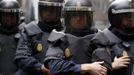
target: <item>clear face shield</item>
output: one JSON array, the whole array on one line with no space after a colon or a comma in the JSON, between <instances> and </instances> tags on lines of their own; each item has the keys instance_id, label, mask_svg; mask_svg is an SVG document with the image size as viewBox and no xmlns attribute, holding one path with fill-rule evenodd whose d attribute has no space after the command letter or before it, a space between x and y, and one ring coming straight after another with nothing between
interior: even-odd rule
<instances>
[{"instance_id":1,"label":"clear face shield","mask_svg":"<svg viewBox=\"0 0 134 75\"><path fill-rule=\"evenodd\" d=\"M41 9L39 14L40 14L41 21L42 20L48 22L55 21L59 20L61 15L61 7L48 6L44 6L39 9Z\"/></svg>"},{"instance_id":2,"label":"clear face shield","mask_svg":"<svg viewBox=\"0 0 134 75\"><path fill-rule=\"evenodd\" d=\"M18 11L0 11L0 22L2 26L6 28L10 28L15 27L19 25L19 16L20 16Z\"/></svg>"},{"instance_id":3,"label":"clear face shield","mask_svg":"<svg viewBox=\"0 0 134 75\"><path fill-rule=\"evenodd\" d=\"M41 20L45 22L57 21L60 20L61 15L62 3L50 2L46 2L40 1L39 4L39 15Z\"/></svg>"},{"instance_id":4,"label":"clear face shield","mask_svg":"<svg viewBox=\"0 0 134 75\"><path fill-rule=\"evenodd\" d=\"M92 12L86 11L69 11L65 13L67 14L66 15L65 18L66 16L66 21L65 21L67 25L68 28L74 30L72 29L82 30L86 29L90 29L90 28L92 25Z\"/></svg>"},{"instance_id":5,"label":"clear face shield","mask_svg":"<svg viewBox=\"0 0 134 75\"><path fill-rule=\"evenodd\" d=\"M133 15L134 13L122 13L124 14L120 14L120 19L121 19L120 24L121 26L119 27L123 29L130 28L134 28L133 19L134 16Z\"/></svg>"}]
</instances>

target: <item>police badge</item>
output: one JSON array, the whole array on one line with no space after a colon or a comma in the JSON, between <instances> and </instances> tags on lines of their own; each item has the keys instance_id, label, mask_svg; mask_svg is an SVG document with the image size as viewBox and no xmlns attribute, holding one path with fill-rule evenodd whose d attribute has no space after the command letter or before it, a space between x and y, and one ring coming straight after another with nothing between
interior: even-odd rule
<instances>
[{"instance_id":1,"label":"police badge","mask_svg":"<svg viewBox=\"0 0 134 75\"><path fill-rule=\"evenodd\" d=\"M65 52L65 57L68 58L70 57L71 53L69 48L66 48L64 52Z\"/></svg>"},{"instance_id":2,"label":"police badge","mask_svg":"<svg viewBox=\"0 0 134 75\"><path fill-rule=\"evenodd\" d=\"M37 46L37 51L40 52L43 50L43 46L42 43L38 43Z\"/></svg>"},{"instance_id":3,"label":"police badge","mask_svg":"<svg viewBox=\"0 0 134 75\"><path fill-rule=\"evenodd\" d=\"M122 54L124 56L128 56L128 53L124 50Z\"/></svg>"}]
</instances>

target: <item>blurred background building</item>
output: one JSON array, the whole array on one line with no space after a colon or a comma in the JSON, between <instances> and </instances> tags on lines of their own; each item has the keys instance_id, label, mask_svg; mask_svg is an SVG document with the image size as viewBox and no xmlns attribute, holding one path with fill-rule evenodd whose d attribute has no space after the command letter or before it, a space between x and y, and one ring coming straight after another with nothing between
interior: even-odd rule
<instances>
[{"instance_id":1,"label":"blurred background building","mask_svg":"<svg viewBox=\"0 0 134 75\"><path fill-rule=\"evenodd\" d=\"M35 20L33 21L38 21L38 0L18 0L23 11L23 13L22 11L24 18L25 16L25 22L28 23L30 23L28 22Z\"/></svg>"},{"instance_id":2,"label":"blurred background building","mask_svg":"<svg viewBox=\"0 0 134 75\"><path fill-rule=\"evenodd\" d=\"M95 23L95 27L101 29L102 30L110 25L108 20L107 13L108 8L109 4L114 0L92 0L93 6L95 10L94 19Z\"/></svg>"}]
</instances>

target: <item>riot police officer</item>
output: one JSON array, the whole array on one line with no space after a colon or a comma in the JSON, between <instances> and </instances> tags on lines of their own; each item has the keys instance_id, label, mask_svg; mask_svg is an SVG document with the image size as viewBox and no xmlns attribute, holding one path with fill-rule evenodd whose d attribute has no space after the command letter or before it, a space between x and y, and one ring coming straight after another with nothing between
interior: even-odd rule
<instances>
[{"instance_id":1,"label":"riot police officer","mask_svg":"<svg viewBox=\"0 0 134 75\"><path fill-rule=\"evenodd\" d=\"M108 68L110 68L109 64L107 64L107 66L104 66L105 63L103 59L96 59L100 61L97 61L92 63L92 57L93 50L90 44L91 44L90 41L94 36L97 31L94 27L93 29L93 9L90 0L69 0L65 3L64 10L64 19L65 25L66 27L65 32L58 32L54 30L50 35L50 36L48 40L50 43L50 45L47 51L45 60L44 61L45 66L51 70L52 75L101 75L106 75ZM107 52L102 50L107 57L108 55L108 53ZM100 50L99 52L101 52Z\"/></svg>"},{"instance_id":2,"label":"riot police officer","mask_svg":"<svg viewBox=\"0 0 134 75\"><path fill-rule=\"evenodd\" d=\"M14 63L14 58L17 45L18 40L20 36L18 33L19 32L19 28L18 28L20 20L20 8L19 3L15 0L2 0L0 3L0 75L10 75L15 73L17 69L16 65Z\"/></svg>"},{"instance_id":3,"label":"riot police officer","mask_svg":"<svg viewBox=\"0 0 134 75\"><path fill-rule=\"evenodd\" d=\"M100 45L109 50L111 54L111 58L113 62L112 65L113 70L112 75L132 75L134 74L133 70L134 71L133 63L134 57L134 50L133 52L134 44L134 28L133 21L134 9L133 4L131 0L116 0L111 3L108 10L108 16L111 26L107 29L106 29L102 32L98 33L94 39L92 40L96 43Z\"/></svg>"},{"instance_id":4,"label":"riot police officer","mask_svg":"<svg viewBox=\"0 0 134 75\"><path fill-rule=\"evenodd\" d=\"M47 39L49 35L52 30L53 29L57 29L55 30L59 31L63 29L61 22L61 12L63 0L40 0L38 4L39 8L39 21L38 23L34 22L29 23L29 24L24 27L24 32L22 32L22 37L21 37L17 48L15 60L16 64L22 69L24 74L33 75L38 75L50 74L49 70L44 67L43 62L44 57L45 59L45 54L48 47Z\"/></svg>"}]
</instances>

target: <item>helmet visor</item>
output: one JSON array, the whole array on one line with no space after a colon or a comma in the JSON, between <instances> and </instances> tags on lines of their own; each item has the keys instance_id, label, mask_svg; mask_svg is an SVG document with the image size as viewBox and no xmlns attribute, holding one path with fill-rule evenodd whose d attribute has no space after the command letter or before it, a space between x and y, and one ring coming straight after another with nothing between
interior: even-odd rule
<instances>
[{"instance_id":1,"label":"helmet visor","mask_svg":"<svg viewBox=\"0 0 134 75\"><path fill-rule=\"evenodd\" d=\"M66 16L65 21L67 23L64 23L68 25L67 26L70 30L71 28L74 29L86 29L91 27L92 21L92 12L82 11L69 11L65 13L67 14L66 15L65 18Z\"/></svg>"},{"instance_id":2,"label":"helmet visor","mask_svg":"<svg viewBox=\"0 0 134 75\"><path fill-rule=\"evenodd\" d=\"M8 28L12 27L17 26L19 22L19 18L17 17L19 17L19 13L17 12L0 12L0 22L4 27Z\"/></svg>"},{"instance_id":3,"label":"helmet visor","mask_svg":"<svg viewBox=\"0 0 134 75\"><path fill-rule=\"evenodd\" d=\"M55 6L39 6L39 11L40 19L43 21L49 22L53 21L57 21L60 20L61 14L61 7Z\"/></svg>"}]
</instances>

